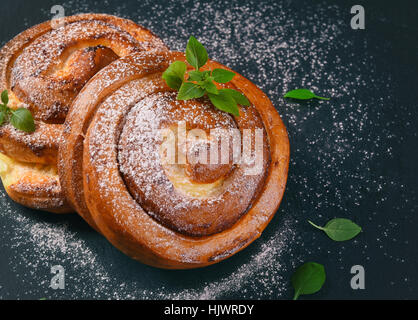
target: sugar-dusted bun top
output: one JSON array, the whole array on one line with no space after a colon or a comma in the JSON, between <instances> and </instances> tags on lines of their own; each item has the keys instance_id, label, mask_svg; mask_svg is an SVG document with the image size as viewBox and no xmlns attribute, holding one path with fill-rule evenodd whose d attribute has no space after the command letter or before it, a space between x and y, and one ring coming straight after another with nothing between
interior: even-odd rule
<instances>
[{"instance_id":1,"label":"sugar-dusted bun top","mask_svg":"<svg viewBox=\"0 0 418 320\"><path fill-rule=\"evenodd\" d=\"M162 51L136 53L117 60L103 69L88 82L75 101L66 120L63 135L67 142L60 149L59 173L61 182L70 201L81 215L119 249L133 258L154 266L165 268L193 268L205 266L224 260L247 246L259 237L276 212L284 191L289 160L289 144L286 130L277 112L265 94L250 81L237 73L231 81L218 87L238 90L248 98L250 106L238 106L240 116L234 116L216 109L205 97L183 101L177 100L177 92L169 88L162 78L163 72L175 61L186 61L185 54L177 52ZM224 138L230 129L238 142L224 148L223 153L216 147L217 135L207 134L214 131ZM225 162L204 162L200 155L209 149L212 156L215 149L225 157ZM201 71L213 70L217 68L230 69L209 59ZM240 158L235 149L242 150Z\"/></svg>"},{"instance_id":2,"label":"sugar-dusted bun top","mask_svg":"<svg viewBox=\"0 0 418 320\"><path fill-rule=\"evenodd\" d=\"M149 31L131 21L107 15L95 14L87 14L67 17L62 25L55 25L49 22L36 26L24 32L26 36L15 37L3 50L6 55L13 51L9 61L4 61L3 68L7 68L6 81L12 92L13 98L18 102L27 104L33 114L35 119L55 123L62 123L72 102L87 81L101 69L120 57L136 52L157 48L164 48L162 42Z\"/></svg>"},{"instance_id":3,"label":"sugar-dusted bun top","mask_svg":"<svg viewBox=\"0 0 418 320\"><path fill-rule=\"evenodd\" d=\"M167 91L154 93L137 102L127 114L122 128L118 145L118 158L121 173L130 192L137 202L148 214L168 227L178 232L194 236L204 236L223 231L235 223L251 206L252 201L261 189L268 166L269 156L266 135L260 116L253 106L241 108L241 116L235 118L229 114L215 108L208 99L203 98L181 101L176 99L176 92Z\"/></svg>"}]
</instances>

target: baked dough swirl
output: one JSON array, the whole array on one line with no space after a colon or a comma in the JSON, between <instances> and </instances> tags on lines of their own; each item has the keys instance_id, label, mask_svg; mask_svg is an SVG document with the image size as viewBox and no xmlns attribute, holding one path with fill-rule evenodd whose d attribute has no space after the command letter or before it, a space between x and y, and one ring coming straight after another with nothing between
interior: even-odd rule
<instances>
[{"instance_id":1,"label":"baked dough swirl","mask_svg":"<svg viewBox=\"0 0 418 320\"><path fill-rule=\"evenodd\" d=\"M56 25L50 21L35 26L19 34L0 50L0 90L8 89L9 95L9 105L13 108L24 106L30 110L35 120L37 130L33 133L26 133L15 129L9 124L0 126L0 173L5 189L14 200L26 206L59 213L73 211L66 201L59 182L56 165L63 123L72 102L89 79L101 69L120 57L130 54L156 48L165 49L163 42L146 29L129 20L103 14L83 14L63 18L62 25Z\"/></svg>"},{"instance_id":2,"label":"baked dough swirl","mask_svg":"<svg viewBox=\"0 0 418 320\"><path fill-rule=\"evenodd\" d=\"M221 139L232 138L232 129L239 128L237 136L239 139L244 129L250 130L260 129L261 137L265 141L265 132L261 119L253 106L241 109L241 115L234 120L230 115L214 108L208 99L203 99L188 101L177 101L175 92L159 92L148 96L137 103L126 116L118 145L118 159L121 173L129 191L145 211L161 223L178 232L194 236L205 236L220 232L233 225L247 210L263 183L269 159L267 143L260 143L260 156L259 172L255 174L245 174L252 162L248 161L233 165L231 151L232 141L223 141L229 145L226 151L228 158L222 163ZM160 134L169 131L171 137L181 134L182 121L189 136L185 141L184 164L177 161L161 161L160 148L164 135ZM206 145L209 141L211 131L219 158L211 164L208 160L201 163L191 157L190 151L197 153L207 150ZM204 131L196 141L191 140L190 132L194 133L197 129ZM105 137L97 132L96 136ZM171 146L167 142L167 149Z\"/></svg>"},{"instance_id":3,"label":"baked dough swirl","mask_svg":"<svg viewBox=\"0 0 418 320\"><path fill-rule=\"evenodd\" d=\"M205 98L182 101L176 100L176 93L165 84L161 77L164 70L175 60L186 61L183 53L160 51L134 54L117 60L100 71L84 88L75 101L65 123L64 137L67 142L59 147L59 171L61 183L77 212L119 249L135 259L156 267L182 269L206 266L230 257L260 236L278 208L285 188L289 159L289 144L286 130L277 112L266 95L251 82L238 74L227 86L242 92L252 102L250 107L240 107L240 117L234 117L218 110ZM256 141L258 131L261 147L257 149L256 142L250 146L247 159L235 162L233 148L226 148L227 161L208 163L190 160L188 156L195 154L196 146L203 150L215 144L214 150L219 150L216 135L200 136L196 139L179 140L183 132L195 134L195 128L206 134L212 130L225 133L229 129L237 129L239 138L249 128L249 140ZM174 141L176 161L167 161L169 147L168 141ZM253 156L262 155L258 170L246 175L246 170L254 167ZM209 61L202 69L227 68L214 61ZM180 154L184 156L183 161L179 161Z\"/></svg>"}]
</instances>

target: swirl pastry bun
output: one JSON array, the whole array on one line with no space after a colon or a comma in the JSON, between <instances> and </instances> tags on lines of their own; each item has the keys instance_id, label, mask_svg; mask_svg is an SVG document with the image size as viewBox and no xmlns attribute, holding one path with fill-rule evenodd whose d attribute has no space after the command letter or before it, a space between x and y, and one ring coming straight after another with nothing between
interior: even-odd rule
<instances>
[{"instance_id":1,"label":"swirl pastry bun","mask_svg":"<svg viewBox=\"0 0 418 320\"><path fill-rule=\"evenodd\" d=\"M72 102L89 79L101 69L120 57L130 54L156 48L165 49L164 43L148 30L129 20L103 14L82 14L63 18L61 25L51 21L37 25L19 34L0 50L0 90L8 89L9 95L9 106L13 108L24 107L29 108L35 120L36 128L35 133L27 133L15 129L9 124L0 126L0 174L5 188L10 197L25 206L60 213L73 211L66 201L59 182L56 165L63 124Z\"/></svg>"},{"instance_id":2,"label":"swirl pastry bun","mask_svg":"<svg viewBox=\"0 0 418 320\"><path fill-rule=\"evenodd\" d=\"M226 86L240 91L252 102L250 107L240 107L240 116L236 117L216 109L206 98L183 101L176 100L176 94L162 79L162 73L175 60L186 61L183 53L162 51L133 54L115 61L96 74L77 97L65 122L64 137L67 143L60 145L58 166L61 183L68 195L68 199L84 219L119 249L133 258L153 266L172 269L183 269L207 266L232 256L258 238L278 209L285 188L289 159L289 143L286 129L273 105L264 93L251 82L238 74ZM247 139L262 142L250 144L247 155L260 157L255 171L254 161L232 161L235 154L227 145L225 161L191 161L195 145L203 145L204 150L214 135L204 136L210 130L226 133L229 129L242 137L248 129ZM209 61L202 69L227 68L214 61ZM171 144L165 143L174 140L174 159L168 156ZM184 133L200 138L179 140ZM237 149L244 148L242 138Z\"/></svg>"}]
</instances>

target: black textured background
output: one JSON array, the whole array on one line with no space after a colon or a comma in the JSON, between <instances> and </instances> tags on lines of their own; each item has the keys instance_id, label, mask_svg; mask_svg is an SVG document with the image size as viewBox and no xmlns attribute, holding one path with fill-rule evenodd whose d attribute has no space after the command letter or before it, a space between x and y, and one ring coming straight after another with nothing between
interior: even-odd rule
<instances>
[{"instance_id":1,"label":"black textured background","mask_svg":"<svg viewBox=\"0 0 418 320\"><path fill-rule=\"evenodd\" d=\"M202 40L210 56L238 71L260 86L270 97L288 128L291 145L291 159L288 183L282 204L276 216L261 237L243 252L215 266L193 271L166 271L145 266L124 256L93 231L76 215L56 216L30 210L13 203L2 194L0 204L0 299L37 299L136 298L140 299L191 298L248 298L287 299L292 297L289 279L295 267L306 261L316 261L325 264L328 280L319 294L303 298L334 299L418 298L417 165L418 158L417 141L418 10L413 1L180 1L176 3L160 1L38 1L2 0L2 17L0 21L0 43L4 43L28 27L51 18L50 9L53 4L63 4L67 15L83 12L102 12L127 17L149 28L173 48L183 50L190 33ZM364 230L354 241L335 243L306 223L307 218L321 224L334 217L348 217L360 224ZM300 87L312 87L319 95L332 97L329 102L298 103L286 101L281 97L287 90ZM65 291L49 289L50 267L55 264L63 264L67 274ZM364 265L366 273L366 289L354 291L350 287L350 267L356 264ZM366 30L350 29L350 7L361 3L366 9ZM54 238L36 230L51 230L52 236L55 227L63 237L51 244ZM87 266L81 257L84 253L89 257Z\"/></svg>"}]
</instances>

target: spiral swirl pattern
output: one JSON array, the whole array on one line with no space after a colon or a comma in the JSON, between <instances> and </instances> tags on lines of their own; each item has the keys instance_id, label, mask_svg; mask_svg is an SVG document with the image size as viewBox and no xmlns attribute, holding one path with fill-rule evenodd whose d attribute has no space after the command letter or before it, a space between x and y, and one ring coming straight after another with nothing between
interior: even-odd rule
<instances>
[{"instance_id":1,"label":"spiral swirl pattern","mask_svg":"<svg viewBox=\"0 0 418 320\"><path fill-rule=\"evenodd\" d=\"M204 98L177 102L176 95L161 78L162 73L173 60L185 60L184 54L173 52L148 53L144 52L119 59L100 71L77 98L65 123L64 137L67 141L59 150L59 170L61 182L77 212L119 249L134 258L148 264L164 268L195 268L215 263L232 255L245 247L259 236L273 216L282 198L286 180L289 157L289 146L286 129L268 98L252 82L237 74L228 86L243 92L251 102L251 107L240 107L240 117L233 117L216 109ZM178 138L175 133L183 123L187 133L195 128L203 130L236 128L241 135L244 129L261 129L262 148L256 151L263 155L260 173L245 175L244 170L252 166L252 162L210 164L185 162L165 163L163 143L171 136L176 142ZM192 151L195 145L179 145L176 155ZM226 68L213 60L202 69ZM164 135L168 128L175 135ZM228 150L228 160L235 154ZM196 140L205 145L208 141Z\"/></svg>"},{"instance_id":2,"label":"spiral swirl pattern","mask_svg":"<svg viewBox=\"0 0 418 320\"><path fill-rule=\"evenodd\" d=\"M36 132L29 134L15 129L10 125L0 126L0 149L4 161L0 171L6 190L13 199L25 205L44 210L59 212L73 211L66 202L60 186L56 170L57 155L62 131L62 124L74 99L87 82L101 69L117 59L132 53L155 49L165 49L164 44L148 30L128 20L104 14L84 14L64 18L63 24L57 27L49 21L33 27L21 33L4 46L0 52L0 88L8 90L10 100L9 104L12 108L25 107L29 109L34 117L36 125ZM25 179L18 178L18 172L24 175Z\"/></svg>"}]
</instances>

